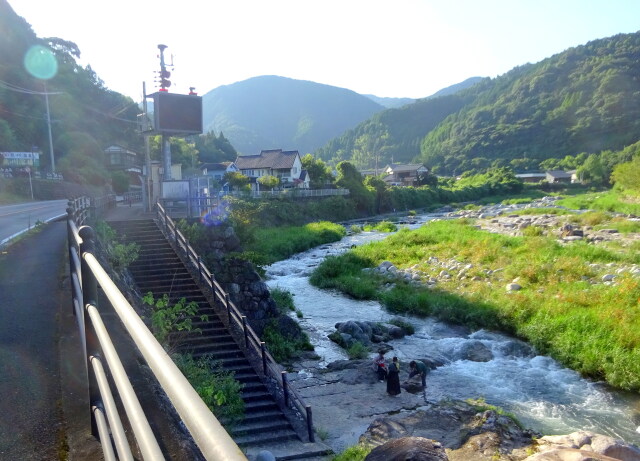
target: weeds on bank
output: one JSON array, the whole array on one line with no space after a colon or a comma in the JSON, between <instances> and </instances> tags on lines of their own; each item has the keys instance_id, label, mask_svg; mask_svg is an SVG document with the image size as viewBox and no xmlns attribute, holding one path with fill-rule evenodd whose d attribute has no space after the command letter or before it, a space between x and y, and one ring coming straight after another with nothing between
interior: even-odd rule
<instances>
[{"instance_id":1,"label":"weeds on bank","mask_svg":"<svg viewBox=\"0 0 640 461\"><path fill-rule=\"evenodd\" d=\"M355 445L346 449L340 454L333 457L331 461L363 461L366 457L372 450L372 447L368 447L364 445Z\"/></svg>"}]
</instances>

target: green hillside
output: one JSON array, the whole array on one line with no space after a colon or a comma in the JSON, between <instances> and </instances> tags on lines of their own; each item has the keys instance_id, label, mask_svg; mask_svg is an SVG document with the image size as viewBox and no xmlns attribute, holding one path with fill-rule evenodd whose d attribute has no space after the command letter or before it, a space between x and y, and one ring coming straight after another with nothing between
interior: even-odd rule
<instances>
[{"instance_id":1,"label":"green hillside","mask_svg":"<svg viewBox=\"0 0 640 461\"><path fill-rule=\"evenodd\" d=\"M619 149L640 139L640 33L620 35L590 42L583 46L575 47L533 65L527 65L465 91L474 101L460 111L451 115L424 139L421 158L426 164L447 172L467 170L474 166L487 166L497 159L516 165L535 167L541 160L579 154L583 152L592 153L607 149Z\"/></svg>"},{"instance_id":2,"label":"green hillside","mask_svg":"<svg viewBox=\"0 0 640 461\"><path fill-rule=\"evenodd\" d=\"M321 84L276 76L261 76L214 89L203 96L203 119L204 131L222 132L241 154L256 154L262 149L280 148L298 150L303 154L311 152L331 139L383 109L383 107L366 97L349 90Z\"/></svg>"},{"instance_id":3,"label":"green hillside","mask_svg":"<svg viewBox=\"0 0 640 461\"><path fill-rule=\"evenodd\" d=\"M138 108L131 99L109 90L90 67L84 68L75 63L81 52L74 43L58 38L38 38L24 18L18 17L6 0L0 0L0 80L0 151L31 151L33 147L43 152L49 152L49 142L46 116L45 83L49 101L55 163L59 170L72 167L78 171L91 164L102 166L102 150L110 144L118 144L137 150L141 148L142 140L137 131L136 119ZM57 63L57 73L46 81L35 77L26 70L24 63L28 51L38 44L52 51ZM49 155L43 155L40 159L47 169L49 161ZM99 183L106 178L91 178Z\"/></svg>"}]
</instances>

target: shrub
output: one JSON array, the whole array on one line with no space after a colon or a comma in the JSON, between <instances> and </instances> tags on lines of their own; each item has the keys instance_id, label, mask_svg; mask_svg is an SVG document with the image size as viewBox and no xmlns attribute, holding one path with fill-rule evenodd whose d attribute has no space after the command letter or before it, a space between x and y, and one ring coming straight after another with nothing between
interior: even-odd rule
<instances>
[{"instance_id":1,"label":"shrub","mask_svg":"<svg viewBox=\"0 0 640 461\"><path fill-rule=\"evenodd\" d=\"M242 384L234 378L234 373L224 370L219 362L214 360L211 356L206 355L196 360L190 355L184 355L178 354L173 357L174 361L204 402L219 419L223 419L225 425L232 426L244 417L244 402L241 397Z\"/></svg>"},{"instance_id":2,"label":"shrub","mask_svg":"<svg viewBox=\"0 0 640 461\"><path fill-rule=\"evenodd\" d=\"M169 296L165 294L160 298L155 300L152 292L148 292L143 298L143 303L153 307L152 318L152 323L154 334L160 343L164 343L170 350L176 347L179 340L179 337L171 337L171 333L186 332L199 332L199 329L193 329L193 319L198 313L198 304L193 301L187 303L185 298L182 298L172 306L169 300ZM208 321L208 315L199 315L201 321Z\"/></svg>"},{"instance_id":3,"label":"shrub","mask_svg":"<svg viewBox=\"0 0 640 461\"><path fill-rule=\"evenodd\" d=\"M279 330L276 323L272 321L264 328L263 335L263 339L267 345L268 349L275 361L279 363L284 363L298 355L300 351L310 351L314 349L307 336L303 331L302 336L298 338L283 335Z\"/></svg>"},{"instance_id":4,"label":"shrub","mask_svg":"<svg viewBox=\"0 0 640 461\"><path fill-rule=\"evenodd\" d=\"M352 360L357 359L363 359L368 357L369 351L366 346L361 343L356 341L347 349L348 358Z\"/></svg>"},{"instance_id":5,"label":"shrub","mask_svg":"<svg viewBox=\"0 0 640 461\"><path fill-rule=\"evenodd\" d=\"M278 288L277 287L271 290L271 296L281 313L286 313L289 311L295 311L295 304L293 298L293 294L287 290Z\"/></svg>"}]
</instances>

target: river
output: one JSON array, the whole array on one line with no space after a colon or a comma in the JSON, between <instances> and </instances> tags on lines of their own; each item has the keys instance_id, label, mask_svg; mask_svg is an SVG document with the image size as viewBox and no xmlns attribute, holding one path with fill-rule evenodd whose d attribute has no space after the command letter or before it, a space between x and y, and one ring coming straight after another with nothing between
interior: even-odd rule
<instances>
[{"instance_id":1,"label":"river","mask_svg":"<svg viewBox=\"0 0 640 461\"><path fill-rule=\"evenodd\" d=\"M436 401L446 398L461 400L482 398L489 404L498 406L514 414L526 426L546 435L570 433L579 430L588 430L617 438L640 446L640 394L616 391L605 384L584 379L577 373L562 366L551 358L539 355L527 344L503 334L482 330L473 332L432 319L393 315L386 312L378 302L354 300L332 290L320 290L310 285L308 279L310 274L325 257L344 252L353 246L384 238L390 234L365 232L345 237L339 242L318 247L267 267L267 283L270 288L280 288L292 292L297 309L303 313L303 319L296 319L308 334L323 364L347 358L344 351L326 337L335 331L335 323L350 320L382 321L395 317L403 317L415 326L415 334L389 343L395 350L388 355L397 355L401 362L428 356L439 358L445 363L428 374L427 400ZM476 362L467 359L466 351L479 341L491 351L493 358L486 362ZM435 215L423 215L410 227L414 228L433 218Z\"/></svg>"}]
</instances>

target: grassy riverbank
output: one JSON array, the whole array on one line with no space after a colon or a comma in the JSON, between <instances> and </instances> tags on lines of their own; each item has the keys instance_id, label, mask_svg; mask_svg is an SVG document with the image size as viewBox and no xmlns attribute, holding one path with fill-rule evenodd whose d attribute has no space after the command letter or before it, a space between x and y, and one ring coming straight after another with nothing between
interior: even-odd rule
<instances>
[{"instance_id":1,"label":"grassy riverbank","mask_svg":"<svg viewBox=\"0 0 640 461\"><path fill-rule=\"evenodd\" d=\"M626 265L640 263L638 247L621 251L614 246L607 248L580 242L563 245L553 238L544 236L514 237L490 233L477 229L469 220L432 222L415 231L402 230L385 240L358 247L341 256L327 258L312 276L311 283L324 288L336 288L359 299L379 299L389 311L436 317L445 320L477 327L506 331L529 341L542 353L551 355L565 365L593 378L604 379L612 385L623 389L640 390L640 280L626 273L618 274L613 284L600 283L602 276ZM397 280L389 286L389 280L371 271L361 270L375 267L386 259L400 269L411 269L426 278L438 278L436 289ZM448 278L441 276L443 261L458 262L457 267L465 267L463 274L458 270L451 270ZM518 291L507 291L505 285L514 280L523 288Z\"/></svg>"},{"instance_id":2,"label":"grassy riverbank","mask_svg":"<svg viewBox=\"0 0 640 461\"><path fill-rule=\"evenodd\" d=\"M346 229L341 225L324 221L311 223L301 226L264 227L255 230L253 240L246 245L246 250L259 255L264 264L269 264L286 259L295 254L323 244L338 241L346 235Z\"/></svg>"}]
</instances>

